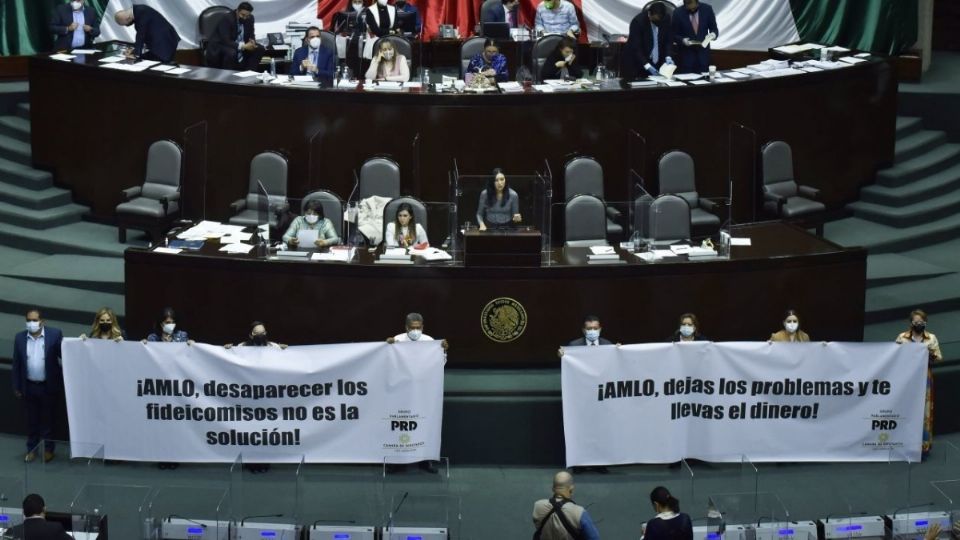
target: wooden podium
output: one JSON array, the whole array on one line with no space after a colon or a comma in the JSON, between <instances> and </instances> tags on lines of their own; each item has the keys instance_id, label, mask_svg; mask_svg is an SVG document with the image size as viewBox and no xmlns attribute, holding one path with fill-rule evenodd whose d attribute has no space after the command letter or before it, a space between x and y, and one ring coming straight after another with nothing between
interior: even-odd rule
<instances>
[{"instance_id":1,"label":"wooden podium","mask_svg":"<svg viewBox=\"0 0 960 540\"><path fill-rule=\"evenodd\" d=\"M541 267L541 257L542 233L533 229L510 229L481 231L474 229L464 232L464 265L468 267Z\"/></svg>"}]
</instances>

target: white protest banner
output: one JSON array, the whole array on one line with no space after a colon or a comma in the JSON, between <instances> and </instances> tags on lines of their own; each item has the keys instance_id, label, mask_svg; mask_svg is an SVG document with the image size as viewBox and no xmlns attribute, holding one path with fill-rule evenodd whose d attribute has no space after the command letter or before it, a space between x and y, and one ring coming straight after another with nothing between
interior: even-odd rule
<instances>
[{"instance_id":1,"label":"white protest banner","mask_svg":"<svg viewBox=\"0 0 960 540\"><path fill-rule=\"evenodd\" d=\"M745 455L754 462L785 461L885 461L889 459L920 460L927 360L926 348L920 344L868 343L694 343L565 348L562 360L563 413L568 466L674 462L686 457L713 461L734 461Z\"/></svg>"},{"instance_id":2,"label":"white protest banner","mask_svg":"<svg viewBox=\"0 0 960 540\"><path fill-rule=\"evenodd\" d=\"M102 444L106 459L169 462L231 462L241 453L245 462L287 462L301 459L314 463L400 463L439 458L445 357L440 342L408 343L368 343L290 347L237 347L230 349L204 344L122 342L68 339L63 341L63 364L71 441Z\"/></svg>"}]
</instances>

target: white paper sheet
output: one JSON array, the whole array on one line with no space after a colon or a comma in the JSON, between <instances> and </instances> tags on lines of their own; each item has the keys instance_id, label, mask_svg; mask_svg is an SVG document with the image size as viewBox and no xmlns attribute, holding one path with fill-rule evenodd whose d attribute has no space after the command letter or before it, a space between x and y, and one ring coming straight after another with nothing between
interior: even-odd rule
<instances>
[{"instance_id":1,"label":"white paper sheet","mask_svg":"<svg viewBox=\"0 0 960 540\"><path fill-rule=\"evenodd\" d=\"M751 238L747 237L730 237L730 246L751 246L752 244Z\"/></svg>"},{"instance_id":2,"label":"white paper sheet","mask_svg":"<svg viewBox=\"0 0 960 540\"><path fill-rule=\"evenodd\" d=\"M660 75L664 77L665 79L669 79L673 77L677 67L676 65L664 63L661 67L659 71Z\"/></svg>"},{"instance_id":3,"label":"white paper sheet","mask_svg":"<svg viewBox=\"0 0 960 540\"><path fill-rule=\"evenodd\" d=\"M71 51L71 54L78 55L88 55L97 54L101 52L101 51L94 49L75 49Z\"/></svg>"},{"instance_id":4,"label":"white paper sheet","mask_svg":"<svg viewBox=\"0 0 960 540\"><path fill-rule=\"evenodd\" d=\"M182 252L183 250L178 248L158 247L154 249L154 253L173 254L177 254Z\"/></svg>"},{"instance_id":5,"label":"white paper sheet","mask_svg":"<svg viewBox=\"0 0 960 540\"><path fill-rule=\"evenodd\" d=\"M109 56L104 58L99 59L98 62L106 64L110 64L114 63L121 62L126 59L124 56L118 55L113 56Z\"/></svg>"},{"instance_id":6,"label":"white paper sheet","mask_svg":"<svg viewBox=\"0 0 960 540\"><path fill-rule=\"evenodd\" d=\"M319 230L313 229L302 229L297 232L298 247L309 248L314 246L316 241L319 237Z\"/></svg>"},{"instance_id":7,"label":"white paper sheet","mask_svg":"<svg viewBox=\"0 0 960 540\"><path fill-rule=\"evenodd\" d=\"M160 65L150 68L151 71L164 72L166 72L175 69L175 66L169 65Z\"/></svg>"},{"instance_id":8,"label":"white paper sheet","mask_svg":"<svg viewBox=\"0 0 960 540\"><path fill-rule=\"evenodd\" d=\"M421 250L411 250L412 254L418 257L422 257L425 261L451 260L452 256L445 251L435 248L429 248Z\"/></svg>"},{"instance_id":9,"label":"white paper sheet","mask_svg":"<svg viewBox=\"0 0 960 540\"><path fill-rule=\"evenodd\" d=\"M253 77L260 75L258 72L250 70L247 71L239 72L233 74L233 76L240 78L244 78Z\"/></svg>"},{"instance_id":10,"label":"white paper sheet","mask_svg":"<svg viewBox=\"0 0 960 540\"><path fill-rule=\"evenodd\" d=\"M76 56L68 54L54 54L49 56L50 59L62 61L69 61L75 58L76 58Z\"/></svg>"},{"instance_id":11,"label":"white paper sheet","mask_svg":"<svg viewBox=\"0 0 960 540\"><path fill-rule=\"evenodd\" d=\"M602 255L615 254L615 249L611 246L591 246L589 249L592 254L598 255Z\"/></svg>"},{"instance_id":12,"label":"white paper sheet","mask_svg":"<svg viewBox=\"0 0 960 540\"><path fill-rule=\"evenodd\" d=\"M187 68L176 68L166 72L166 74L173 75L177 75L177 76L190 72L191 70Z\"/></svg>"}]
</instances>

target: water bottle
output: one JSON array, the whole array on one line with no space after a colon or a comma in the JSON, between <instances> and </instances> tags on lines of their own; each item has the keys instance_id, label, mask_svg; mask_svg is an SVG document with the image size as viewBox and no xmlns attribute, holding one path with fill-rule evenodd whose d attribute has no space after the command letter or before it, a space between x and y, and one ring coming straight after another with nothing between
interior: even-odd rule
<instances>
[{"instance_id":1,"label":"water bottle","mask_svg":"<svg viewBox=\"0 0 960 540\"><path fill-rule=\"evenodd\" d=\"M276 59L272 57L271 56L270 63L270 75L275 78L276 78Z\"/></svg>"},{"instance_id":2,"label":"water bottle","mask_svg":"<svg viewBox=\"0 0 960 540\"><path fill-rule=\"evenodd\" d=\"M430 83L430 70L426 68L424 68L421 72L421 83L428 86Z\"/></svg>"}]
</instances>

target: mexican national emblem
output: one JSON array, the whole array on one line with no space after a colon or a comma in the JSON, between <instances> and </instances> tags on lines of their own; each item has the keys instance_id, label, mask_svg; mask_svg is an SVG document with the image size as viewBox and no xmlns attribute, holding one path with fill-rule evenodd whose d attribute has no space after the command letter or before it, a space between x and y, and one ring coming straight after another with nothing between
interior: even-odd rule
<instances>
[{"instance_id":1,"label":"mexican national emblem","mask_svg":"<svg viewBox=\"0 0 960 540\"><path fill-rule=\"evenodd\" d=\"M483 309L481 313L481 327L485 335L494 342L505 343L512 341L520 337L525 330L527 323L527 315L523 306L517 301L511 298L501 297L489 302Z\"/></svg>"}]
</instances>

